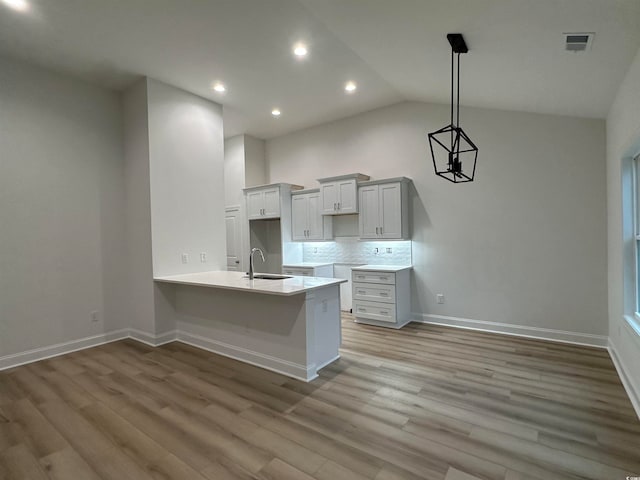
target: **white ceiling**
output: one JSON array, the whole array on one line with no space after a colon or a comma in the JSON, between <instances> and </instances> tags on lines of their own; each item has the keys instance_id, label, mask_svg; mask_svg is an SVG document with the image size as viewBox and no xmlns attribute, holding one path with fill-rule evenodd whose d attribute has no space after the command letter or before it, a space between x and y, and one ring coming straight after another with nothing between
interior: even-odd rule
<instances>
[{"instance_id":1,"label":"white ceiling","mask_svg":"<svg viewBox=\"0 0 640 480\"><path fill-rule=\"evenodd\" d=\"M640 2L636 0L28 0L32 6L27 13L15 12L0 3L0 51L115 89L122 89L144 74L222 103L225 108L225 136L247 133L266 138L408 99L447 104L449 97L449 48L446 32L463 32L471 51L462 57L462 105L599 118L605 117L616 91L640 43ZM563 52L563 32L597 32L591 52L583 54ZM307 42L311 54L303 61L294 58L290 50L297 40ZM211 81L222 80L229 89L223 96L211 90ZM357 81L357 93L347 96L342 89L347 80ZM274 107L280 108L282 116L276 119L269 114Z\"/></svg>"}]
</instances>

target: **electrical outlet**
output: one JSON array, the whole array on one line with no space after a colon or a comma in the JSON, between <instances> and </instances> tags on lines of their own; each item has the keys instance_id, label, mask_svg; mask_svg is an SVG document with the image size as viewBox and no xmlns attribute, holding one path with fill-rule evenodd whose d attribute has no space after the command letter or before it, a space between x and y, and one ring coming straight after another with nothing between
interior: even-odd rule
<instances>
[{"instance_id":1,"label":"electrical outlet","mask_svg":"<svg viewBox=\"0 0 640 480\"><path fill-rule=\"evenodd\" d=\"M318 253L318 251L317 247L314 247L314 253Z\"/></svg>"},{"instance_id":2,"label":"electrical outlet","mask_svg":"<svg viewBox=\"0 0 640 480\"><path fill-rule=\"evenodd\" d=\"M183 264L187 264L189 261L189 257L188 253L182 253L181 258L181 260Z\"/></svg>"},{"instance_id":3,"label":"electrical outlet","mask_svg":"<svg viewBox=\"0 0 640 480\"><path fill-rule=\"evenodd\" d=\"M98 322L99 320L99 312L96 310L90 312L90 318L92 322Z\"/></svg>"},{"instance_id":4,"label":"electrical outlet","mask_svg":"<svg viewBox=\"0 0 640 480\"><path fill-rule=\"evenodd\" d=\"M444 294L437 294L437 303L440 304L444 304L445 302L445 298Z\"/></svg>"},{"instance_id":5,"label":"electrical outlet","mask_svg":"<svg viewBox=\"0 0 640 480\"><path fill-rule=\"evenodd\" d=\"M392 249L391 247L387 247L386 249L386 253L390 254L392 253Z\"/></svg>"},{"instance_id":6,"label":"electrical outlet","mask_svg":"<svg viewBox=\"0 0 640 480\"><path fill-rule=\"evenodd\" d=\"M375 247L373 251L374 255L377 255L379 252L379 248Z\"/></svg>"},{"instance_id":7,"label":"electrical outlet","mask_svg":"<svg viewBox=\"0 0 640 480\"><path fill-rule=\"evenodd\" d=\"M207 259L207 255L206 252L202 252L201 254L200 252L200 260L202 263L206 263Z\"/></svg>"}]
</instances>

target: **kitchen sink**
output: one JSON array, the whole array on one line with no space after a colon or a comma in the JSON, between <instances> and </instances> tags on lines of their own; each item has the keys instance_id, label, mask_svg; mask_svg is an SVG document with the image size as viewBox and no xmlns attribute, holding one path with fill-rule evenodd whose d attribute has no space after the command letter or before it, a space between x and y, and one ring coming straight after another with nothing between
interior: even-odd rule
<instances>
[{"instance_id":1,"label":"kitchen sink","mask_svg":"<svg viewBox=\"0 0 640 480\"><path fill-rule=\"evenodd\" d=\"M294 277L285 275L270 274L254 274L254 279L276 280L281 280ZM243 278L249 278L248 275Z\"/></svg>"}]
</instances>

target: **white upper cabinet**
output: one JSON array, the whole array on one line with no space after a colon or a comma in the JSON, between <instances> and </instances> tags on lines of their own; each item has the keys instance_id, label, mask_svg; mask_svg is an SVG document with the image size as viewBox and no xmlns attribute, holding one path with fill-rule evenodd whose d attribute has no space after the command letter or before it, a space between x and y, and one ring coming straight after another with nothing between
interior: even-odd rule
<instances>
[{"instance_id":1,"label":"white upper cabinet","mask_svg":"<svg viewBox=\"0 0 640 480\"><path fill-rule=\"evenodd\" d=\"M359 228L360 238L367 239L409 239L408 210L408 189L409 179L402 177L402 178L365 182L359 186Z\"/></svg>"},{"instance_id":2,"label":"white upper cabinet","mask_svg":"<svg viewBox=\"0 0 640 480\"><path fill-rule=\"evenodd\" d=\"M331 219L324 219L320 211L320 191L316 189L292 194L292 240L297 241L324 240L331 237Z\"/></svg>"},{"instance_id":3,"label":"white upper cabinet","mask_svg":"<svg viewBox=\"0 0 640 480\"><path fill-rule=\"evenodd\" d=\"M285 195L288 196L290 191L303 188L297 185L281 184L277 184L244 189L245 192L247 215L248 220L254 220L276 218L280 218L281 214L281 206Z\"/></svg>"},{"instance_id":4,"label":"white upper cabinet","mask_svg":"<svg viewBox=\"0 0 640 480\"><path fill-rule=\"evenodd\" d=\"M369 176L357 173L343 176L318 179L320 186L320 197L322 209L322 215L330 215L351 214L358 213L358 196L357 192L358 186L358 182L368 180Z\"/></svg>"}]
</instances>

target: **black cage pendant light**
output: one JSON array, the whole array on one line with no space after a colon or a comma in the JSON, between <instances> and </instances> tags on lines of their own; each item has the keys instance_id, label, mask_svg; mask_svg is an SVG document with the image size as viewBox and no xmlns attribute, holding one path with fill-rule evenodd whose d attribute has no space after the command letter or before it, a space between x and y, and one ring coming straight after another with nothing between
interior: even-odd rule
<instances>
[{"instance_id":1,"label":"black cage pendant light","mask_svg":"<svg viewBox=\"0 0 640 480\"><path fill-rule=\"evenodd\" d=\"M460 115L459 117L460 103L459 97L460 91L460 54L469 52L462 34L456 33L451 33L446 35L452 49L451 58L451 113L450 124L438 130L428 134L433 163L436 174L454 183L462 183L474 181L478 151L478 148L459 125ZM455 117L454 114L454 83L456 87L455 104ZM455 61L457 59L457 68L454 69Z\"/></svg>"}]
</instances>

